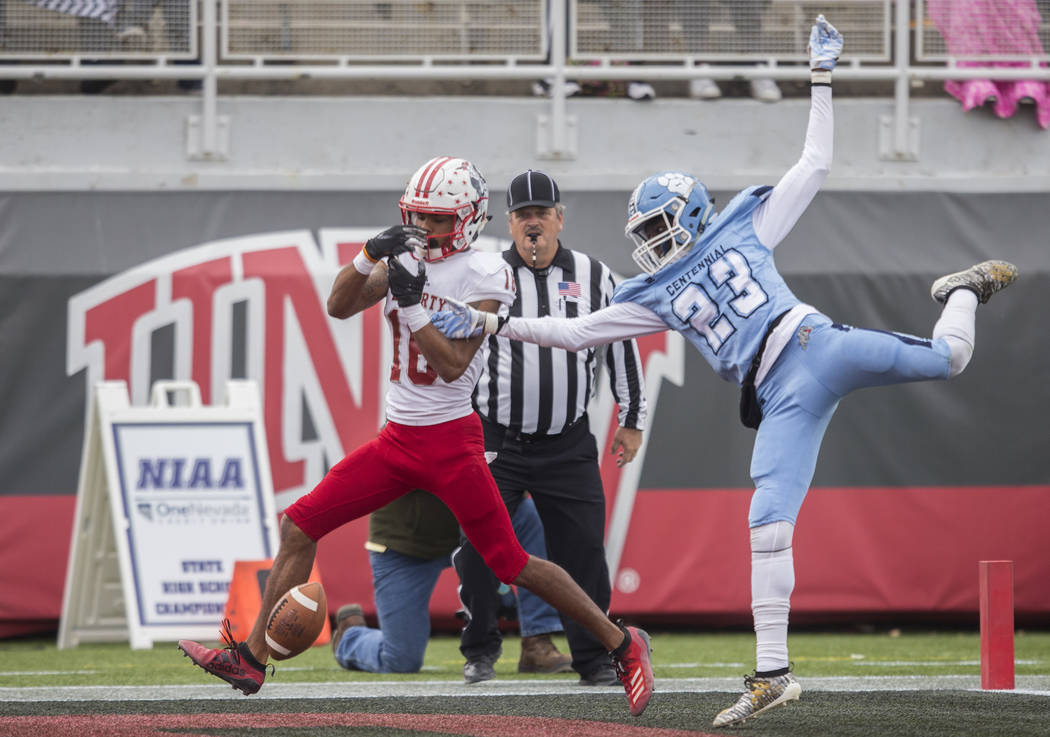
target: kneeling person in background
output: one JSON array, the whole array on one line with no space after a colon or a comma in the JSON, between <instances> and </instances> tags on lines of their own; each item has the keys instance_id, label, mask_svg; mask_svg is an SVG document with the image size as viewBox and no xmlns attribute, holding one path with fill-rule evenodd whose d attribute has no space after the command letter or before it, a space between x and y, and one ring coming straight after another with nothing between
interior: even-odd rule
<instances>
[{"instance_id":1,"label":"kneeling person in background","mask_svg":"<svg viewBox=\"0 0 1050 737\"><path fill-rule=\"evenodd\" d=\"M416 490L378 510L370 516L367 547L372 570L375 602L379 625L378 629L366 626L361 605L350 603L338 609L332 643L335 659L342 668L378 673L414 673L421 669L431 629L429 603L441 572L451 565L451 554L459 543L459 526L451 512L440 500L423 490ZM530 592L520 589L518 609L522 640L518 672L554 673L571 671L571 657L558 651L550 636L563 630L559 616L554 609ZM546 558L542 527L533 500L522 503L512 517L513 530L527 553Z\"/></svg>"}]
</instances>

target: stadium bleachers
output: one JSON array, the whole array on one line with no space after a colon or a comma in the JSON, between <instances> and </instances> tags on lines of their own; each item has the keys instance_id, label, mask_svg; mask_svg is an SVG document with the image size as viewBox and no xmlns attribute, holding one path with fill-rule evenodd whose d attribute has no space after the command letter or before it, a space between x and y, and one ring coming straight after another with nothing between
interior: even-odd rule
<instances>
[{"instance_id":1,"label":"stadium bleachers","mask_svg":"<svg viewBox=\"0 0 1050 737\"><path fill-rule=\"evenodd\" d=\"M221 77L226 66L298 63L344 65L347 77L354 76L353 64L399 64L424 68L436 62L502 63L512 77L518 65L543 64L549 49L546 0L470 2L462 0L389 0L310 0L292 3L280 0L159 0L142 28L113 0L80 3L55 0L10 1L0 7L0 61L41 67L39 74L47 77L53 65L76 65L81 58L142 61L154 67L199 56L201 39L217 38L216 74ZM772 0L763 12L760 27L736 28L729 3L682 3L671 0L612 2L597 0L555 0L551 15L556 24L566 18L567 61L608 65L613 79L617 63L638 61L688 67L703 62L764 62L793 65L804 61L809 28L816 13L825 12L849 38L843 62L848 66L890 73L901 15L894 0ZM946 66L961 60L949 55L944 42L921 1L905 8L910 64ZM1038 30L1044 49L1050 46L1050 0L1037 0L1036 5L1044 19ZM141 65L125 65L116 76L142 76ZM688 29L706 28L703 38L691 37ZM1045 53L1026 58L1034 62L1050 59ZM464 79L473 75L468 63L462 64ZM117 9L98 19L108 6Z\"/></svg>"}]
</instances>

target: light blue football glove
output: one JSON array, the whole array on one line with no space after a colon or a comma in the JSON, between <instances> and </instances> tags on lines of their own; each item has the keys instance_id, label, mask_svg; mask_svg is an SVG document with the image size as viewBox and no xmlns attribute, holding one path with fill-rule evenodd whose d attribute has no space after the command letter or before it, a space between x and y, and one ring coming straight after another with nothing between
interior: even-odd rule
<instances>
[{"instance_id":1,"label":"light blue football glove","mask_svg":"<svg viewBox=\"0 0 1050 737\"><path fill-rule=\"evenodd\" d=\"M840 32L826 20L822 14L817 16L816 23L812 26L809 43L811 70L832 72L843 49L843 38Z\"/></svg>"},{"instance_id":2,"label":"light blue football glove","mask_svg":"<svg viewBox=\"0 0 1050 737\"><path fill-rule=\"evenodd\" d=\"M495 333L503 325L495 314L478 310L460 301L450 298L445 298L445 309L432 314L431 322L449 339L459 339L472 338L485 333Z\"/></svg>"}]
</instances>

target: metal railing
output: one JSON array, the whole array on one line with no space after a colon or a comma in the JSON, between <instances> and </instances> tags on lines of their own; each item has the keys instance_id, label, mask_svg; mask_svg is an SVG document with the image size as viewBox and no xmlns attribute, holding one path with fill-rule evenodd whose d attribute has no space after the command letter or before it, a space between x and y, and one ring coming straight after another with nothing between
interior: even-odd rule
<instances>
[{"instance_id":1,"label":"metal railing","mask_svg":"<svg viewBox=\"0 0 1050 737\"><path fill-rule=\"evenodd\" d=\"M83 59L149 61L162 64L169 60L193 60L199 55L198 32L198 3L194 0L0 0L0 61L43 61L76 65Z\"/></svg>"},{"instance_id":2,"label":"metal railing","mask_svg":"<svg viewBox=\"0 0 1050 737\"><path fill-rule=\"evenodd\" d=\"M570 7L571 29L569 58L578 61L620 61L671 62L688 58L712 62L766 61L771 59L784 63L807 62L806 47L814 17L823 11L849 39L849 58L854 61L890 62L891 0L829 0L820 4L798 0L737 0L733 2L714 0L571 0Z\"/></svg>"},{"instance_id":3,"label":"metal railing","mask_svg":"<svg viewBox=\"0 0 1050 737\"><path fill-rule=\"evenodd\" d=\"M387 0L145 0L0 0L0 60L74 63L82 59L166 62L173 59L197 59L203 5L218 3L218 63L357 62L462 62L543 63L550 51L548 17L564 28L570 62L609 64L640 62L687 65L698 62L744 62L805 63L809 28L816 14L823 11L847 36L845 62L890 65L894 53L895 15L893 0L493 0ZM912 0L913 59L919 63L952 63L962 60L1047 61L1050 44L1050 0L993 3L989 0Z\"/></svg>"},{"instance_id":4,"label":"metal railing","mask_svg":"<svg viewBox=\"0 0 1050 737\"><path fill-rule=\"evenodd\" d=\"M1025 0L1007 3L924 0L915 0L915 59L920 62L942 62L952 64L962 61L971 62L1019 62L1033 64L1047 61L1050 48L1050 0Z\"/></svg>"},{"instance_id":5,"label":"metal railing","mask_svg":"<svg viewBox=\"0 0 1050 737\"><path fill-rule=\"evenodd\" d=\"M465 2L461 0L430 0L426 2L368 2L345 0L222 0L221 59L249 59L256 63L316 60L337 62L452 60L465 61L542 62L545 56L545 12L543 2Z\"/></svg>"},{"instance_id":6,"label":"metal railing","mask_svg":"<svg viewBox=\"0 0 1050 737\"><path fill-rule=\"evenodd\" d=\"M836 80L895 82L893 119L880 121L884 158L915 159L917 122L909 117L909 86L916 80L968 79L978 74L972 65L1011 61L1016 67L995 67L995 79L1050 79L1050 0L1030 0L1007 4L965 0L881 0L491 0L485 3L462 0L97 0L0 0L0 79L203 79L199 133L201 158L222 158L222 122L217 113L218 79L519 80L549 79L550 111L539 122L548 158L572 158L576 152L565 94L564 80L691 80L702 74L715 80L770 78L781 80L808 80L806 44L812 19L821 11L844 32L847 46L836 73ZM1023 17L1005 18L1006 5ZM974 15L973 6L982 6L987 16Z\"/></svg>"}]
</instances>

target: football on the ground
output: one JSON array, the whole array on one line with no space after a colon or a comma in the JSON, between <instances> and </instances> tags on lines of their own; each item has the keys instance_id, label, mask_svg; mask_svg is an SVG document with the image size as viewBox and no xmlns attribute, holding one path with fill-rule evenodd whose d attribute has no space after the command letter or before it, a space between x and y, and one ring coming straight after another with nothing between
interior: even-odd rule
<instances>
[{"instance_id":1,"label":"football on the ground","mask_svg":"<svg viewBox=\"0 0 1050 737\"><path fill-rule=\"evenodd\" d=\"M278 600L268 617L265 634L265 639L273 658L277 660L283 660L299 654L311 647L320 635L327 618L326 596L320 582L308 582L292 588Z\"/></svg>"}]
</instances>

